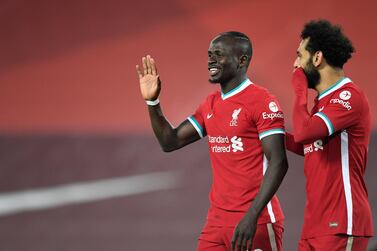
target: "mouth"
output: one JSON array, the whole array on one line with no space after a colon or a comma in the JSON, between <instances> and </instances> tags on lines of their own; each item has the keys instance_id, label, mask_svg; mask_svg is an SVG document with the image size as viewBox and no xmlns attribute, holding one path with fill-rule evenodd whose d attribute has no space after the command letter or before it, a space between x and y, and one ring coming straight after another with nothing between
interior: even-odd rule
<instances>
[{"instance_id":1,"label":"mouth","mask_svg":"<svg viewBox=\"0 0 377 251\"><path fill-rule=\"evenodd\" d=\"M210 76L212 77L216 75L220 72L220 69L216 67L210 67L208 68Z\"/></svg>"}]
</instances>

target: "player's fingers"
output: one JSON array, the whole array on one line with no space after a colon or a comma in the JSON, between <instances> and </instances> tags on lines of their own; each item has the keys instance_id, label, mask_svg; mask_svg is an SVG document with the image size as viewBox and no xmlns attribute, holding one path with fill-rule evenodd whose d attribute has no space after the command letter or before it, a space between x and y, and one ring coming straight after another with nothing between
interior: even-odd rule
<instances>
[{"instance_id":1,"label":"player's fingers","mask_svg":"<svg viewBox=\"0 0 377 251\"><path fill-rule=\"evenodd\" d=\"M146 61L147 65L147 70L148 74L152 74L152 70L151 63L150 59L151 59L150 55L147 55Z\"/></svg>"},{"instance_id":2,"label":"player's fingers","mask_svg":"<svg viewBox=\"0 0 377 251\"><path fill-rule=\"evenodd\" d=\"M248 240L247 247L246 251L252 251L252 240L250 237Z\"/></svg>"},{"instance_id":3,"label":"player's fingers","mask_svg":"<svg viewBox=\"0 0 377 251\"><path fill-rule=\"evenodd\" d=\"M153 58L150 59L152 73L153 75L157 75L157 70L155 62Z\"/></svg>"},{"instance_id":4,"label":"player's fingers","mask_svg":"<svg viewBox=\"0 0 377 251\"><path fill-rule=\"evenodd\" d=\"M243 234L241 233L239 236L238 240L237 241L237 250L240 251L242 250L242 245L244 238Z\"/></svg>"},{"instance_id":5,"label":"player's fingers","mask_svg":"<svg viewBox=\"0 0 377 251\"><path fill-rule=\"evenodd\" d=\"M145 76L147 73L147 68L146 57L143 57L142 60L142 62L144 74Z\"/></svg>"},{"instance_id":6,"label":"player's fingers","mask_svg":"<svg viewBox=\"0 0 377 251\"><path fill-rule=\"evenodd\" d=\"M159 75L157 75L158 82L157 83L159 88L161 88L161 81L159 77Z\"/></svg>"},{"instance_id":7,"label":"player's fingers","mask_svg":"<svg viewBox=\"0 0 377 251\"><path fill-rule=\"evenodd\" d=\"M234 231L231 242L231 251L234 251L236 246L236 242L238 237L238 232L239 232L237 228L234 230Z\"/></svg>"},{"instance_id":8,"label":"player's fingers","mask_svg":"<svg viewBox=\"0 0 377 251\"><path fill-rule=\"evenodd\" d=\"M136 65L136 70L139 77L140 78L144 77L143 76L143 75L139 66L140 65Z\"/></svg>"},{"instance_id":9,"label":"player's fingers","mask_svg":"<svg viewBox=\"0 0 377 251\"><path fill-rule=\"evenodd\" d=\"M248 240L244 235L244 239L243 237L241 244L241 249L242 251L246 251L246 247L247 241Z\"/></svg>"}]
</instances>

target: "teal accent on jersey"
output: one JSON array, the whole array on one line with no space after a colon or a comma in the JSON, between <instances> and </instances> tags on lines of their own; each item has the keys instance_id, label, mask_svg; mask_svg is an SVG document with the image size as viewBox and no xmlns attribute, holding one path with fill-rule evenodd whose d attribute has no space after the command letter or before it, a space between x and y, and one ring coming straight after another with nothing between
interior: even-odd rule
<instances>
[{"instance_id":1,"label":"teal accent on jersey","mask_svg":"<svg viewBox=\"0 0 377 251\"><path fill-rule=\"evenodd\" d=\"M324 96L326 95L338 86L345 78L345 77L343 78L338 81L333 85L324 91L320 94L319 93L318 99L320 99Z\"/></svg>"},{"instance_id":2,"label":"teal accent on jersey","mask_svg":"<svg viewBox=\"0 0 377 251\"><path fill-rule=\"evenodd\" d=\"M316 113L315 115L320 117L325 123L327 127L329 132L329 136L331 136L334 132L335 131L333 126L330 120L324 113L320 112Z\"/></svg>"},{"instance_id":3,"label":"teal accent on jersey","mask_svg":"<svg viewBox=\"0 0 377 251\"><path fill-rule=\"evenodd\" d=\"M247 83L248 81L249 83L249 79L245 79L243 82L233 89L226 93L224 94L221 90L221 95L222 99L225 99L231 96L232 96L232 94L236 92L243 87L243 85Z\"/></svg>"},{"instance_id":4,"label":"teal accent on jersey","mask_svg":"<svg viewBox=\"0 0 377 251\"><path fill-rule=\"evenodd\" d=\"M269 130L259 134L259 138L260 140L267 136L275 134L285 134L285 130L283 129L273 129Z\"/></svg>"},{"instance_id":5,"label":"teal accent on jersey","mask_svg":"<svg viewBox=\"0 0 377 251\"><path fill-rule=\"evenodd\" d=\"M192 124L197 131L200 137L203 138L204 136L204 131L200 124L197 121L193 116L189 116L191 117L188 117L189 122Z\"/></svg>"}]
</instances>

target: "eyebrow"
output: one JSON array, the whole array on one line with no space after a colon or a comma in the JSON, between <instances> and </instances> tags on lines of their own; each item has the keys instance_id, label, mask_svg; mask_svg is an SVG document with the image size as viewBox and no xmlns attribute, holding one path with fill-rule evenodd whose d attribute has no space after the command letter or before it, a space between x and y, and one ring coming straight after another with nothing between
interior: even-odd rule
<instances>
[{"instance_id":1,"label":"eyebrow","mask_svg":"<svg viewBox=\"0 0 377 251\"><path fill-rule=\"evenodd\" d=\"M219 49L216 49L212 50L208 50L208 52L221 52L221 50Z\"/></svg>"}]
</instances>

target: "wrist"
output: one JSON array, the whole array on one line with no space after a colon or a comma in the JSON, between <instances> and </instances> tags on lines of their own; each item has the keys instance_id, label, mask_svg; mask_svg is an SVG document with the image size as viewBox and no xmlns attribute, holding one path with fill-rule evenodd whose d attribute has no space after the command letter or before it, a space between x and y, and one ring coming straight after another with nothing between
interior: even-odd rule
<instances>
[{"instance_id":1,"label":"wrist","mask_svg":"<svg viewBox=\"0 0 377 251\"><path fill-rule=\"evenodd\" d=\"M160 101L159 102L159 98L154 99L156 100L146 100L146 104L149 106L154 106L158 105Z\"/></svg>"},{"instance_id":2,"label":"wrist","mask_svg":"<svg viewBox=\"0 0 377 251\"><path fill-rule=\"evenodd\" d=\"M252 219L256 220L258 218L259 214L256 208L252 207L246 212L246 214L247 216Z\"/></svg>"}]
</instances>

